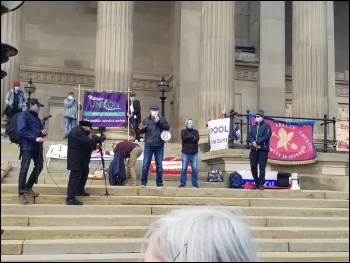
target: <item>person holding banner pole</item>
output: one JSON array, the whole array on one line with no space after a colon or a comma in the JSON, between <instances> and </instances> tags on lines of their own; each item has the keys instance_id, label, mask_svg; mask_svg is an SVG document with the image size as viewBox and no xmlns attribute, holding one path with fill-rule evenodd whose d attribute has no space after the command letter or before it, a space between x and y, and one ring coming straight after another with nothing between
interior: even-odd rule
<instances>
[{"instance_id":1,"label":"person holding banner pole","mask_svg":"<svg viewBox=\"0 0 350 263\"><path fill-rule=\"evenodd\" d=\"M266 164L267 166L268 153L270 149L269 145L272 134L271 125L264 121L264 110L259 110L255 116L255 124L251 128L248 137L248 139L251 145L250 148L251 149L249 157L250 159L251 172L255 182L254 186L252 190L260 189L258 190L264 190L265 176ZM258 174L258 164L259 166L259 177Z\"/></svg>"}]
</instances>

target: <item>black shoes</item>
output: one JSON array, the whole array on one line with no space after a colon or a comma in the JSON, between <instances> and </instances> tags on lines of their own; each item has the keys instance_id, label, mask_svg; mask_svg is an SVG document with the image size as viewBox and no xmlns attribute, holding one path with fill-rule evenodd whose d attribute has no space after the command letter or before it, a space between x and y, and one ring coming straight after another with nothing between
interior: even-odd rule
<instances>
[{"instance_id":1,"label":"black shoes","mask_svg":"<svg viewBox=\"0 0 350 263\"><path fill-rule=\"evenodd\" d=\"M259 185L258 184L254 184L253 188L251 188L251 190L255 190L259 189Z\"/></svg>"},{"instance_id":2,"label":"black shoes","mask_svg":"<svg viewBox=\"0 0 350 263\"><path fill-rule=\"evenodd\" d=\"M184 184L181 184L180 183L179 188L183 188L187 185Z\"/></svg>"},{"instance_id":3,"label":"black shoes","mask_svg":"<svg viewBox=\"0 0 350 263\"><path fill-rule=\"evenodd\" d=\"M260 185L259 188L259 190L264 190L264 185Z\"/></svg>"},{"instance_id":4,"label":"black shoes","mask_svg":"<svg viewBox=\"0 0 350 263\"><path fill-rule=\"evenodd\" d=\"M197 185L193 185L194 188L199 188L198 183Z\"/></svg>"},{"instance_id":5,"label":"black shoes","mask_svg":"<svg viewBox=\"0 0 350 263\"><path fill-rule=\"evenodd\" d=\"M83 202L81 202L74 198L75 199L68 200L67 198L66 201L66 205L83 205Z\"/></svg>"},{"instance_id":6,"label":"black shoes","mask_svg":"<svg viewBox=\"0 0 350 263\"><path fill-rule=\"evenodd\" d=\"M79 196L90 196L90 193L85 192L81 194L76 195Z\"/></svg>"}]
</instances>

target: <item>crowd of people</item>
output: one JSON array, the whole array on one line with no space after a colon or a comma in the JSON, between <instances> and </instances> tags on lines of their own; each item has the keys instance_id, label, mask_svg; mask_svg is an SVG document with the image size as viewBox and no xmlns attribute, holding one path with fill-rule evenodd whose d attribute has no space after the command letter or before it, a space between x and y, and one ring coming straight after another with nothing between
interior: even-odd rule
<instances>
[{"instance_id":1,"label":"crowd of people","mask_svg":"<svg viewBox=\"0 0 350 263\"><path fill-rule=\"evenodd\" d=\"M135 168L136 162L143 152L143 160L140 187L145 188L148 182L149 168L153 157L155 161L156 171L156 186L164 189L163 179L164 141L161 134L165 131L169 131L170 126L165 117L160 115L158 105L154 104L150 105L150 114L141 121L141 102L135 98L136 94L133 91L130 95L130 101L127 111L127 116L135 134L134 142L126 141L113 144L114 155L122 153L125 161L127 160L126 180L124 185L131 186L138 186ZM5 97L7 106L4 112L8 118L7 127L16 113L20 112L17 121L17 127L20 140L19 144L20 148L21 166L19 174L18 195L20 203L25 204L29 203L26 196L36 197L40 194L33 191L33 186L38 180L39 175L43 168L43 158L42 147L47 131L38 115L43 104L34 98L26 100L25 94L21 89L19 81L15 81L12 88ZM69 92L67 98L64 99L64 139L68 139L67 168L70 172L67 190L66 205L80 205L84 204L75 197L80 196L89 196L90 194L84 190L89 172L89 165L92 151L98 149L106 138L98 134L91 137L92 123L88 121L80 121L77 126L78 112L82 110L81 104L75 100L73 92ZM252 174L255 182L253 190L257 189L264 190L265 172L268 155L270 138L272 134L270 125L264 121L264 111L260 110L256 113L255 123L250 130L248 137L251 146L251 150L249 155ZM190 118L185 121L185 127L181 131L182 148L181 153L182 167L179 182L180 189L186 187L188 166L191 165L191 183L194 188L199 188L198 177L198 143L200 139L198 130L194 128L194 121ZM28 179L27 175L31 160L33 160L34 167ZM144 148L138 143L144 140ZM26 110L22 111L26 105Z\"/></svg>"}]
</instances>

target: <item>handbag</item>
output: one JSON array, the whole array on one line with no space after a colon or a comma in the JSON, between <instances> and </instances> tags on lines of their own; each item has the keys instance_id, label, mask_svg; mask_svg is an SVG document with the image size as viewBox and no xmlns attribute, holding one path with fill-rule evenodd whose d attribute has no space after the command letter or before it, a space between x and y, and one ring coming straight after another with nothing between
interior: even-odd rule
<instances>
[{"instance_id":1,"label":"handbag","mask_svg":"<svg viewBox=\"0 0 350 263\"><path fill-rule=\"evenodd\" d=\"M208 182L223 182L221 174L216 170L210 170L209 172L208 170L207 181Z\"/></svg>"}]
</instances>

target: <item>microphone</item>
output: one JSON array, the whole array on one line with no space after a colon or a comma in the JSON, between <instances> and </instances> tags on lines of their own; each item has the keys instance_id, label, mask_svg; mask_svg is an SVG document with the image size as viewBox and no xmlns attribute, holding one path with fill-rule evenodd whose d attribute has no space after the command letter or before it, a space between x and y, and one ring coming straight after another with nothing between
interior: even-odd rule
<instances>
[{"instance_id":1,"label":"microphone","mask_svg":"<svg viewBox=\"0 0 350 263\"><path fill-rule=\"evenodd\" d=\"M48 119L52 117L52 115L49 115L45 117L42 119L42 122L44 122L48 120Z\"/></svg>"}]
</instances>

